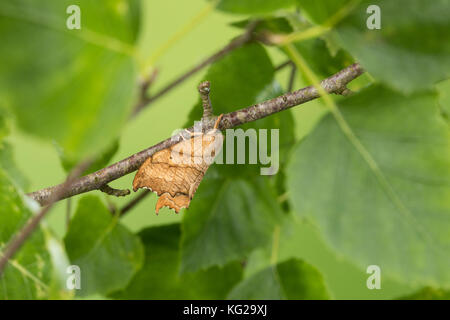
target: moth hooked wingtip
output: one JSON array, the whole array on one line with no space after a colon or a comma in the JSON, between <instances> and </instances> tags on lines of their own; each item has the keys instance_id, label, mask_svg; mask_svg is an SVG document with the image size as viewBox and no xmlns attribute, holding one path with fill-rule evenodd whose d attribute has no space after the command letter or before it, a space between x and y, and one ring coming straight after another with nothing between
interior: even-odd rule
<instances>
[{"instance_id":1,"label":"moth hooked wingtip","mask_svg":"<svg viewBox=\"0 0 450 320\"><path fill-rule=\"evenodd\" d=\"M168 208L173 210L178 214L182 208L188 208L190 202L189 198L185 195L178 195L174 197L173 197L168 193L163 193L158 199L155 210L156 214L158 214L159 210L164 207L168 207Z\"/></svg>"},{"instance_id":2,"label":"moth hooked wingtip","mask_svg":"<svg viewBox=\"0 0 450 320\"><path fill-rule=\"evenodd\" d=\"M136 180L136 176L133 182L133 191L135 192L141 187Z\"/></svg>"}]
</instances>

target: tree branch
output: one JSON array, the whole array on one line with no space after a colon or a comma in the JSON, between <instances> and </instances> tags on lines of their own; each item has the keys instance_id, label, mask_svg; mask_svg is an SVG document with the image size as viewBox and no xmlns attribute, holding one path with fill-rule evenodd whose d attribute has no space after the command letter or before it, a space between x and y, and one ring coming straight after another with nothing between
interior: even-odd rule
<instances>
[{"instance_id":1,"label":"tree branch","mask_svg":"<svg viewBox=\"0 0 450 320\"><path fill-rule=\"evenodd\" d=\"M28 194L28 196L39 202L42 206L50 203L52 198L56 198L55 201L67 198L76 195L98 189L106 184L138 169L145 160L156 152L169 147L181 141L182 141L182 132L157 144L109 166L75 180L67 190L58 185L39 190ZM309 86L302 89L282 95L276 98L256 104L252 106L223 115L219 128L221 130L232 128L242 124L257 120L320 97L320 94L314 86ZM364 71L357 62L332 76L322 81L321 85L327 93L341 93L349 82L361 75ZM206 125L212 128L216 117L213 117ZM61 189L65 192L56 192ZM192 127L187 130L193 131Z\"/></svg>"}]
</instances>

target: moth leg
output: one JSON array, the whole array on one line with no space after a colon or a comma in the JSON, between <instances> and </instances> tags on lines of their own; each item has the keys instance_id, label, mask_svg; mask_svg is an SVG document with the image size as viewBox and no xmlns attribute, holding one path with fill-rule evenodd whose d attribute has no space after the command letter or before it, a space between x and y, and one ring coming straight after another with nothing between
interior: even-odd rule
<instances>
[{"instance_id":1,"label":"moth leg","mask_svg":"<svg viewBox=\"0 0 450 320\"><path fill-rule=\"evenodd\" d=\"M184 130L184 131L181 135L182 139L185 141L189 139L190 139L190 138L192 135L192 134L189 130L185 129ZM186 138L185 136L186 132L187 134L189 137L189 138Z\"/></svg>"},{"instance_id":2,"label":"moth leg","mask_svg":"<svg viewBox=\"0 0 450 320\"><path fill-rule=\"evenodd\" d=\"M184 140L188 140L192 138L193 137L198 136L204 134L200 132L192 132L187 129L184 129L184 133L182 134L181 135L182 139ZM187 138L185 137L186 133L189 137Z\"/></svg>"},{"instance_id":3,"label":"moth leg","mask_svg":"<svg viewBox=\"0 0 450 320\"><path fill-rule=\"evenodd\" d=\"M213 128L216 129L218 129L219 124L223 116L223 114L220 114L217 119L215 123Z\"/></svg>"},{"instance_id":4,"label":"moth leg","mask_svg":"<svg viewBox=\"0 0 450 320\"><path fill-rule=\"evenodd\" d=\"M187 129L184 129L185 132L189 135L189 139L193 137L202 135L204 133L200 132L192 132ZM182 136L183 140L188 140L186 139L184 134L180 135Z\"/></svg>"}]
</instances>

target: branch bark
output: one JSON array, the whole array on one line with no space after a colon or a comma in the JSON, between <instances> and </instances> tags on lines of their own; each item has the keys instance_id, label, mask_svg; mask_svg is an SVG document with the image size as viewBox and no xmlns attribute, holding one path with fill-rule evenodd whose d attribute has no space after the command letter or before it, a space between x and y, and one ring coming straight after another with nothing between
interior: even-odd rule
<instances>
[{"instance_id":1,"label":"branch bark","mask_svg":"<svg viewBox=\"0 0 450 320\"><path fill-rule=\"evenodd\" d=\"M100 170L77 179L72 183L70 188L65 189L58 185L39 190L27 195L44 206L51 202L71 197L83 193L98 189L106 184L138 169L145 160L156 152L174 145L182 140L182 132L140 152ZM314 86L309 86L302 89L282 95L276 98L259 103L230 113L224 114L218 129L223 130L235 127L245 123L251 122L304 103L320 97L320 94ZM360 64L355 63L326 79L321 82L321 85L327 93L332 93L341 94L345 89L348 83L361 75L364 71ZM212 128L216 117L214 117L205 125ZM192 127L186 130L193 131ZM63 190L63 192L57 192L57 190Z\"/></svg>"}]
</instances>

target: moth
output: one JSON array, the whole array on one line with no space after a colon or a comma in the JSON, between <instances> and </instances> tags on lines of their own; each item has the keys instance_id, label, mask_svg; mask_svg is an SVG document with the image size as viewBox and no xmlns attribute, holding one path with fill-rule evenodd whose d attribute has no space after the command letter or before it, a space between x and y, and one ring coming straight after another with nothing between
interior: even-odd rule
<instances>
[{"instance_id":1,"label":"moth","mask_svg":"<svg viewBox=\"0 0 450 320\"><path fill-rule=\"evenodd\" d=\"M140 188L145 188L151 190L159 196L155 209L156 215L162 207L167 207L174 210L177 214L182 208L188 208L191 201L207 170L213 161L216 154L220 153L223 143L223 136L221 132L218 128L220 121L223 115L220 115L216 121L213 128L206 133L200 132L190 133L190 138L186 139L170 147L157 152L147 159L141 166L135 176L133 182L133 190L136 191Z\"/></svg>"}]
</instances>

